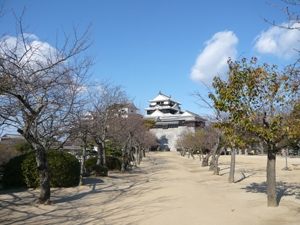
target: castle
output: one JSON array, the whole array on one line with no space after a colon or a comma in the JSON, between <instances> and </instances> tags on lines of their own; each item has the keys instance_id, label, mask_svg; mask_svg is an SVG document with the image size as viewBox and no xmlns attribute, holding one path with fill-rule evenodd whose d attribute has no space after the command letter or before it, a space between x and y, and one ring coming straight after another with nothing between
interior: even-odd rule
<instances>
[{"instance_id":1,"label":"castle","mask_svg":"<svg viewBox=\"0 0 300 225\"><path fill-rule=\"evenodd\" d=\"M205 120L197 114L193 113L189 111L182 111L180 105L182 104L174 100L169 96L163 94L160 92L153 100L149 100L150 104L148 108L145 108L147 115L144 116L144 119L155 120L156 122L154 126L150 131L155 134L156 137L160 143L160 149L168 149L172 151L176 151L176 143L182 133L187 132L191 132L195 133L197 129L199 129L205 125Z\"/></svg>"}]
</instances>

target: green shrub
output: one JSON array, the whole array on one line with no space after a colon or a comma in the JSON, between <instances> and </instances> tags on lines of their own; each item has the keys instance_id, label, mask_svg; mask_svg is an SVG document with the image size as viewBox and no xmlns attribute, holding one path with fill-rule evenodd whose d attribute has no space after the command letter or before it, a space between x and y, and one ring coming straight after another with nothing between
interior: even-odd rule
<instances>
[{"instance_id":1,"label":"green shrub","mask_svg":"<svg viewBox=\"0 0 300 225\"><path fill-rule=\"evenodd\" d=\"M115 150L113 154L113 156L118 157L122 156L122 150L120 149L116 150Z\"/></svg>"},{"instance_id":2,"label":"green shrub","mask_svg":"<svg viewBox=\"0 0 300 225\"><path fill-rule=\"evenodd\" d=\"M73 155L65 152L53 150L47 150L47 154L50 171L50 185L53 187L68 187L76 185L78 185L80 176L80 164L76 157Z\"/></svg>"},{"instance_id":3,"label":"green shrub","mask_svg":"<svg viewBox=\"0 0 300 225\"><path fill-rule=\"evenodd\" d=\"M67 187L77 185L79 182L80 168L80 164L76 157L68 153L60 151L52 150L47 150L46 153L49 167L50 179L50 183L51 187ZM14 158L5 165L3 179L3 187L5 188L20 187L25 186L34 188L39 187L40 178L36 168L35 153L28 153Z\"/></svg>"},{"instance_id":4,"label":"green shrub","mask_svg":"<svg viewBox=\"0 0 300 225\"><path fill-rule=\"evenodd\" d=\"M26 185L24 175L23 175L21 166L23 161L27 155L28 154L24 154L15 157L9 160L9 162L5 164L3 172L3 179L2 177L3 188L10 188L25 187Z\"/></svg>"},{"instance_id":5,"label":"green shrub","mask_svg":"<svg viewBox=\"0 0 300 225\"><path fill-rule=\"evenodd\" d=\"M117 158L111 156L107 157L106 167L107 166L109 170L121 170L122 161L122 157L118 158Z\"/></svg>"},{"instance_id":6,"label":"green shrub","mask_svg":"<svg viewBox=\"0 0 300 225\"><path fill-rule=\"evenodd\" d=\"M32 151L33 151L31 144L26 141L25 141L18 143L13 146L13 148L22 154L28 153Z\"/></svg>"},{"instance_id":7,"label":"green shrub","mask_svg":"<svg viewBox=\"0 0 300 225\"><path fill-rule=\"evenodd\" d=\"M90 167L93 175L96 176L108 176L108 168L104 166L100 165L93 165Z\"/></svg>"},{"instance_id":8,"label":"green shrub","mask_svg":"<svg viewBox=\"0 0 300 225\"><path fill-rule=\"evenodd\" d=\"M93 157L85 161L85 168L90 169L91 171L91 166L94 165L96 165L97 161L97 157Z\"/></svg>"},{"instance_id":9,"label":"green shrub","mask_svg":"<svg viewBox=\"0 0 300 225\"><path fill-rule=\"evenodd\" d=\"M107 156L112 156L117 157L122 156L122 150L120 149L117 150L113 148L109 147L106 151L107 151Z\"/></svg>"},{"instance_id":10,"label":"green shrub","mask_svg":"<svg viewBox=\"0 0 300 225\"><path fill-rule=\"evenodd\" d=\"M122 157L118 157L118 158L110 156L107 156L106 161L106 165L109 171L110 170L121 170L122 161ZM97 157L93 157L85 161L85 168L90 169L91 171L91 166L94 165L96 165L97 161Z\"/></svg>"},{"instance_id":11,"label":"green shrub","mask_svg":"<svg viewBox=\"0 0 300 225\"><path fill-rule=\"evenodd\" d=\"M21 169L20 174L21 172L24 177L24 181L27 187L37 188L39 185L40 180L38 171L36 167L37 167L36 161L35 159L35 155L32 151L32 153L28 153L24 159L21 164ZM48 163L49 164L49 157L47 157ZM50 170L50 166L49 165L49 170ZM51 180L51 177L50 178Z\"/></svg>"}]
</instances>

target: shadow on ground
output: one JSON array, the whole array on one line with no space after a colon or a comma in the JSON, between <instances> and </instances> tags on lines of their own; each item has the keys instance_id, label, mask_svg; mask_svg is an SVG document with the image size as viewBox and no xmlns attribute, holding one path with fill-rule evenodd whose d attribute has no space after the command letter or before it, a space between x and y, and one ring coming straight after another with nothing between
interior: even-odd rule
<instances>
[{"instance_id":1,"label":"shadow on ground","mask_svg":"<svg viewBox=\"0 0 300 225\"><path fill-rule=\"evenodd\" d=\"M143 196L161 188L158 182L148 182L155 177L164 172L164 159L159 157L154 160L150 160L151 171L144 171L139 168L129 169L126 173L122 174L115 172L110 173L109 177L101 178L84 178L85 183L83 187L73 187L74 190L56 188L50 191L53 204L49 206L41 206L37 208L28 205L37 198L39 190L23 190L22 196L14 191L3 193L3 198L0 197L0 224L71 224L130 224L137 224L153 215L160 214L167 209L162 205L171 200L175 201L174 197L164 196L149 198L143 198ZM170 206L167 210L172 210L175 206Z\"/></svg>"},{"instance_id":2,"label":"shadow on ground","mask_svg":"<svg viewBox=\"0 0 300 225\"><path fill-rule=\"evenodd\" d=\"M287 196L294 196L298 199L300 199L300 186L297 184L290 183L284 182L278 182L276 183L277 195L277 200L278 204L279 204L282 197ZM262 193L267 194L267 186L266 182L263 182L259 183L251 183L250 185L243 188L241 188L247 191L245 192L258 193Z\"/></svg>"}]
</instances>

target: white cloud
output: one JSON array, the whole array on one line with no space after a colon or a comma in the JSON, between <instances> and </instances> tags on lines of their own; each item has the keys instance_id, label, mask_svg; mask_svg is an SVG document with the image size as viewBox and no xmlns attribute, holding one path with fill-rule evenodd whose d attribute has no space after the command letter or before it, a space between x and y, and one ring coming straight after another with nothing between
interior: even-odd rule
<instances>
[{"instance_id":1,"label":"white cloud","mask_svg":"<svg viewBox=\"0 0 300 225\"><path fill-rule=\"evenodd\" d=\"M275 26L270 28L266 31L262 31L255 39L255 44L254 49L258 52L262 54L272 54L278 57L278 58L282 58L287 60L297 56L298 53L294 49L300 50L300 34L299 30L295 29L293 30L289 30L281 28ZM296 28L300 25L293 25L292 28ZM287 24L283 22L282 26L287 26Z\"/></svg>"},{"instance_id":2,"label":"white cloud","mask_svg":"<svg viewBox=\"0 0 300 225\"><path fill-rule=\"evenodd\" d=\"M28 34L24 34L25 44L23 41L22 37L4 36L0 41L0 54L12 52L20 59L22 58L21 63L25 65L28 61L32 67L35 64L41 64L39 63L46 64L51 62L49 61L54 61L58 59L58 51L49 44L38 40L38 37L33 34Z\"/></svg>"},{"instance_id":3,"label":"white cloud","mask_svg":"<svg viewBox=\"0 0 300 225\"><path fill-rule=\"evenodd\" d=\"M219 32L213 35L213 37L205 43L207 45L198 57L197 57L195 65L192 67L190 77L193 81L198 82L204 82L210 84L213 78L219 74L221 75L227 71L228 67L227 63L229 56L233 60L235 60L237 53L236 47L238 43L238 39L235 34L231 31L222 31L224 32Z\"/></svg>"},{"instance_id":4,"label":"white cloud","mask_svg":"<svg viewBox=\"0 0 300 225\"><path fill-rule=\"evenodd\" d=\"M23 35L25 39L38 40L38 37L37 36L33 34L23 33Z\"/></svg>"},{"instance_id":5,"label":"white cloud","mask_svg":"<svg viewBox=\"0 0 300 225\"><path fill-rule=\"evenodd\" d=\"M82 85L84 86L80 86L78 89L78 91L80 94L84 94L89 91L89 87L86 85Z\"/></svg>"}]
</instances>

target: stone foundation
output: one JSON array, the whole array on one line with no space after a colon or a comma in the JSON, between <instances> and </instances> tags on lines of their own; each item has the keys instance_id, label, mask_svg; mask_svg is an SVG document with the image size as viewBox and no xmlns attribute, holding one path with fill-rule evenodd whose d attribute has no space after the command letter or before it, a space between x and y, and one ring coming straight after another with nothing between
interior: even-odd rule
<instances>
[{"instance_id":1,"label":"stone foundation","mask_svg":"<svg viewBox=\"0 0 300 225\"><path fill-rule=\"evenodd\" d=\"M171 128L166 129L158 128L150 129L150 130L156 137L160 143L160 149L170 149L170 151L177 151L176 145L177 143L177 141L180 137L182 135L185 133L189 133L190 132L195 133L197 128L193 127L187 127L181 126L183 127Z\"/></svg>"}]
</instances>

